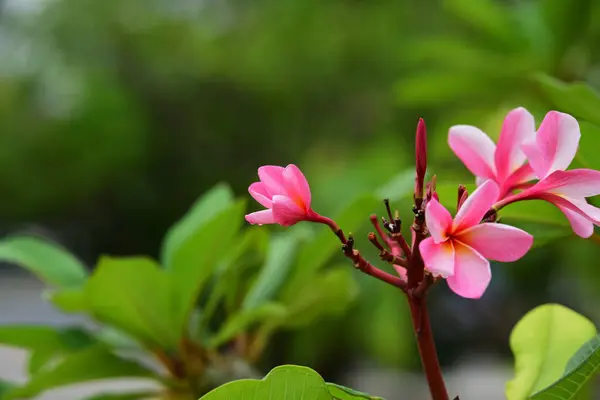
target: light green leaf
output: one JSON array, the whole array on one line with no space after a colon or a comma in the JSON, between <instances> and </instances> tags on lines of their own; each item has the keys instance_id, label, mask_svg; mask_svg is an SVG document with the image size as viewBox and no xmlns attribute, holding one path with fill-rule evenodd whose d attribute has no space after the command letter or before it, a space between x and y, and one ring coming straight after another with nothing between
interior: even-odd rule
<instances>
[{"instance_id":1,"label":"light green leaf","mask_svg":"<svg viewBox=\"0 0 600 400\"><path fill-rule=\"evenodd\" d=\"M222 400L226 399L245 400L271 399L284 400L333 400L324 381L319 374L309 368L299 366L285 365L274 368L263 380L240 380L228 383L210 392L199 400Z\"/></svg>"},{"instance_id":2,"label":"light green leaf","mask_svg":"<svg viewBox=\"0 0 600 400\"><path fill-rule=\"evenodd\" d=\"M492 0L445 0L443 4L446 9L466 23L470 25L481 33L485 34L494 39L509 43L514 37L515 26L511 24L510 15L507 8L503 8L499 3Z\"/></svg>"},{"instance_id":3,"label":"light green leaf","mask_svg":"<svg viewBox=\"0 0 600 400\"><path fill-rule=\"evenodd\" d=\"M63 311L69 313L79 313L89 311L89 307L84 288L66 288L43 293L45 294L43 295L58 308Z\"/></svg>"},{"instance_id":4,"label":"light green leaf","mask_svg":"<svg viewBox=\"0 0 600 400\"><path fill-rule=\"evenodd\" d=\"M245 298L242 306L244 310L250 310L259 306L265 302L271 300L278 291L288 276L291 268L295 259L295 254L297 249L300 245L300 239L293 231L289 231L284 234L272 237L265 262L259 273L257 278Z\"/></svg>"},{"instance_id":5,"label":"light green leaf","mask_svg":"<svg viewBox=\"0 0 600 400\"><path fill-rule=\"evenodd\" d=\"M6 238L0 242L0 261L14 263L32 272L43 281L58 287L77 287L81 285L85 282L87 275L86 269L81 262L65 249L60 246L36 237L28 236L16 236Z\"/></svg>"},{"instance_id":6,"label":"light green leaf","mask_svg":"<svg viewBox=\"0 0 600 400\"><path fill-rule=\"evenodd\" d=\"M131 257L117 258L104 256L100 258L98 265L88 282L85 289L88 304L94 317L100 321L113 326L131 335L145 343L157 345L168 348L176 348L184 328L181 323L173 323L172 295L169 274L162 270L155 261L145 257Z\"/></svg>"},{"instance_id":7,"label":"light green leaf","mask_svg":"<svg viewBox=\"0 0 600 400\"><path fill-rule=\"evenodd\" d=\"M303 326L308 325L318 318L327 315L337 315L345 311L347 307L356 297L358 293L358 286L352 276L353 268L349 265L343 265L343 266L322 271L314 275L312 279L307 280L304 287L299 287L299 290L283 300L287 306L288 310L287 316L282 325L287 328L297 328Z\"/></svg>"},{"instance_id":8,"label":"light green leaf","mask_svg":"<svg viewBox=\"0 0 600 400\"><path fill-rule=\"evenodd\" d=\"M217 347L225 343L247 329L253 324L259 323L273 319L280 320L284 318L286 314L286 307L280 304L274 303L264 303L256 308L241 311L231 316L223 325L219 331L214 337L210 339L208 346L212 348Z\"/></svg>"},{"instance_id":9,"label":"light green leaf","mask_svg":"<svg viewBox=\"0 0 600 400\"><path fill-rule=\"evenodd\" d=\"M413 167L398 174L391 180L387 183L376 190L375 197L382 199L386 198L391 199L399 199L405 196L410 195L414 192L415 176L415 171Z\"/></svg>"},{"instance_id":10,"label":"light green leaf","mask_svg":"<svg viewBox=\"0 0 600 400\"><path fill-rule=\"evenodd\" d=\"M175 224L170 228L165 237L161 251L161 260L164 266L170 267L172 263L178 248L182 246L196 231L216 215L226 208L233 202L234 196L232 191L226 184L220 183L200 197L187 213Z\"/></svg>"},{"instance_id":11,"label":"light green leaf","mask_svg":"<svg viewBox=\"0 0 600 400\"><path fill-rule=\"evenodd\" d=\"M586 168L600 170L600 158L595 150L600 146L600 126L584 121L579 121L581 132L581 136L578 150L571 168Z\"/></svg>"},{"instance_id":12,"label":"light green leaf","mask_svg":"<svg viewBox=\"0 0 600 400\"><path fill-rule=\"evenodd\" d=\"M57 364L53 368L41 370L22 386L14 388L5 394L5 399L16 399L26 397L33 397L47 390L66 385L93 380L117 377L154 377L154 373L132 361L122 359L116 356L103 346L95 346L66 356Z\"/></svg>"},{"instance_id":13,"label":"light green leaf","mask_svg":"<svg viewBox=\"0 0 600 400\"><path fill-rule=\"evenodd\" d=\"M334 400L384 400L383 398L369 395L365 393L360 392L353 389L332 383L326 383L328 389Z\"/></svg>"},{"instance_id":14,"label":"light green leaf","mask_svg":"<svg viewBox=\"0 0 600 400\"><path fill-rule=\"evenodd\" d=\"M526 398L551 384L561 377L570 358L582 345L596 334L596 329L593 323L579 314L561 305L555 304L547 304L535 308L526 314L515 326L510 337L510 346L515 357L515 378L506 384L506 393L508 400L521 400Z\"/></svg>"},{"instance_id":15,"label":"light green leaf","mask_svg":"<svg viewBox=\"0 0 600 400\"><path fill-rule=\"evenodd\" d=\"M213 273L218 269L220 260L227 254L244 221L245 200L241 200L223 209L208 221L198 226L178 247L174 248L168 266L168 271L172 278L174 298L174 323L179 326L186 326L191 312L204 286Z\"/></svg>"},{"instance_id":16,"label":"light green leaf","mask_svg":"<svg viewBox=\"0 0 600 400\"><path fill-rule=\"evenodd\" d=\"M559 110L574 115L572 116L583 119L600 126L600 113L597 112L600 108L600 94L598 93L588 85L582 82L572 83L568 84L547 75L541 74L536 77L539 83L541 88L555 107Z\"/></svg>"},{"instance_id":17,"label":"light green leaf","mask_svg":"<svg viewBox=\"0 0 600 400\"><path fill-rule=\"evenodd\" d=\"M584 344L571 358L567 365L565 373L560 379L551 385L530 397L533 400L551 400L555 399L570 400L575 399L577 395L585 386L588 381L600 371L600 335L597 335Z\"/></svg>"}]
</instances>

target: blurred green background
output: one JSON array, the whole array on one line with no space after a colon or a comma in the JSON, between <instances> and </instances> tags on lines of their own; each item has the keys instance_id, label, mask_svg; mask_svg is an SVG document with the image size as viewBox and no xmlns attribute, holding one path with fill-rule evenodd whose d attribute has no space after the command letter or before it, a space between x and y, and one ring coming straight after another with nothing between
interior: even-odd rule
<instances>
[{"instance_id":1,"label":"blurred green background","mask_svg":"<svg viewBox=\"0 0 600 400\"><path fill-rule=\"evenodd\" d=\"M506 111L524 105L540 120L549 109L559 109L583 117L600 114L579 91L569 103L558 82L584 82L591 88L600 88L600 3L587 0L494 1L490 0L397 1L391 0L54 0L36 1L0 0L0 220L4 234L41 227L93 266L100 253L157 255L164 232L205 191L221 180L230 183L236 193L244 197L259 165L295 163L302 168L312 185L315 210L332 216L362 193L375 191L412 166L415 128L419 116L428 123L430 168L442 184L473 183L473 179L445 144L448 127L458 123L475 125L496 136ZM596 265L600 247L592 241L562 238L535 250L517 264L493 266L493 283L481 301L465 300L452 295L442 284L433 291L430 309L442 364L449 367L465 354L484 353L510 359L507 338L514 323L532 306L555 300L599 321L597 304L600 279ZM265 367L287 362L309 364L331 380L343 374L352 362L367 360L384 367L419 368L404 302L394 291L356 273L362 292L350 312L299 333L277 336L263 362ZM366 248L367 223L357 235L359 248ZM371 211L383 213L383 207L364 212L365 223ZM410 219L409 204L399 210ZM441 202L451 205L455 197L445 197Z\"/></svg>"}]
</instances>

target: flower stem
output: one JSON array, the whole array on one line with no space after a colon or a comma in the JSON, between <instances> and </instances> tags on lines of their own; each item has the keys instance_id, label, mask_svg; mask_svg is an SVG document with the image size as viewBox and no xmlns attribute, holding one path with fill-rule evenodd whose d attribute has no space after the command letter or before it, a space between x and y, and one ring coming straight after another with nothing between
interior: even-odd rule
<instances>
[{"instance_id":1,"label":"flower stem","mask_svg":"<svg viewBox=\"0 0 600 400\"><path fill-rule=\"evenodd\" d=\"M442 374L437 354L430 323L425 298L420 298L408 295L408 298L413 326L423 367L431 394L432 400L449 400Z\"/></svg>"}]
</instances>

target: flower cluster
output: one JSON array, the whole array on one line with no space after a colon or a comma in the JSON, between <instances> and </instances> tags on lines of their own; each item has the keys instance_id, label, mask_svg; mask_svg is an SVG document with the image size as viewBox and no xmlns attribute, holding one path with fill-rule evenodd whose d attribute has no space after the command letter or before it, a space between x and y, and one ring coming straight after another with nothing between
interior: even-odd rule
<instances>
[{"instance_id":1,"label":"flower cluster","mask_svg":"<svg viewBox=\"0 0 600 400\"><path fill-rule=\"evenodd\" d=\"M497 145L479 128L460 124L449 129L448 145L476 178L477 188L469 197L464 187L459 187L457 212L454 218L440 202L435 189L435 178L425 185L424 181L427 162L425 123L421 120L417 128L416 153L415 205L411 245L404 240L400 228L401 221L388 210L389 221L383 218L383 224L389 233L385 235L374 216L372 221L384 244L380 244L375 234L371 232L369 239L380 251L380 257L394 266L400 277L391 277L365 260L354 247L353 237L346 239L342 231L331 219L321 216L312 210L310 187L302 172L293 164L286 167L264 166L258 169L260 181L250 185L249 192L266 210L248 214L245 219L252 224L277 224L289 226L301 221L309 221L327 224L342 241L344 252L358 269L401 288L411 296L421 293L438 280L445 278L450 288L458 295L469 298L478 298L483 295L491 279L489 260L504 262L516 261L527 253L533 244L533 237L523 230L496 222L497 212L502 208L517 201L536 200L547 201L560 209L569 221L575 234L585 238L593 235L594 225L600 225L600 209L589 204L585 198L600 194L600 171L585 169L566 170L576 155L581 135L577 121L570 115L554 111L548 113L537 130L533 116L522 107L509 112L504 121Z\"/></svg>"}]
</instances>

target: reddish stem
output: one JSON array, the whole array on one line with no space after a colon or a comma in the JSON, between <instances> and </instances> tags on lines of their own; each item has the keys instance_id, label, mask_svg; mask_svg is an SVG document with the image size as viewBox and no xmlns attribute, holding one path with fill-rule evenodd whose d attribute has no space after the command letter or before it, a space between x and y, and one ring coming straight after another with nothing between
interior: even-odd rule
<instances>
[{"instance_id":1,"label":"reddish stem","mask_svg":"<svg viewBox=\"0 0 600 400\"><path fill-rule=\"evenodd\" d=\"M426 303L424 298L413 297L409 295L408 297L412 321L418 346L420 356L432 398L432 400L449 400L443 377L441 371L432 332Z\"/></svg>"}]
</instances>

